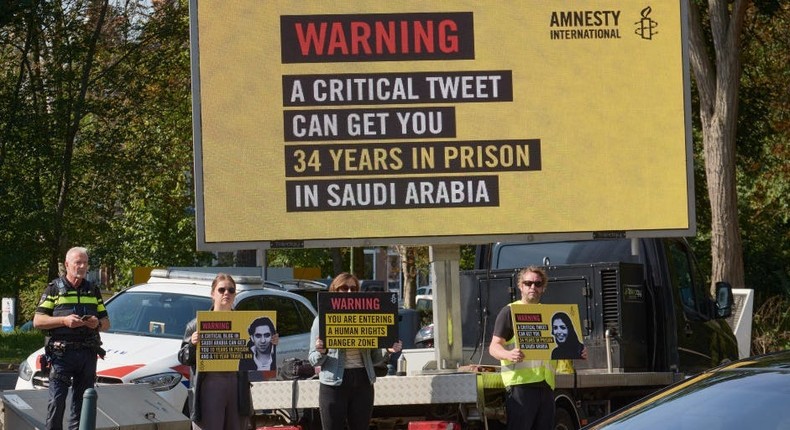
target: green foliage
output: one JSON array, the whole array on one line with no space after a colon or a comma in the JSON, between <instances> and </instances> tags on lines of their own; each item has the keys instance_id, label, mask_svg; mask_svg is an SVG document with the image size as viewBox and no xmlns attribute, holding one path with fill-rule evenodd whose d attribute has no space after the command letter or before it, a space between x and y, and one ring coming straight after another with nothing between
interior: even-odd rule
<instances>
[{"instance_id":1,"label":"green foliage","mask_svg":"<svg viewBox=\"0 0 790 430\"><path fill-rule=\"evenodd\" d=\"M28 287L20 291L19 297L17 301L17 324L20 325L28 321L32 320L41 296L48 282L42 275L42 277L32 280Z\"/></svg>"},{"instance_id":2,"label":"green foliage","mask_svg":"<svg viewBox=\"0 0 790 430\"><path fill-rule=\"evenodd\" d=\"M210 261L212 255L195 252L194 201L192 164L188 18L186 1L111 3L94 50L89 49L103 4L99 2L78 1L72 2L38 2L34 11L18 14L0 33L0 224L5 227L0 231L0 267L0 292L7 294L34 288L30 279L53 277L67 247L78 245L89 247L92 267L106 269L111 287L129 285L133 266L202 265Z\"/></svg>"},{"instance_id":3,"label":"green foliage","mask_svg":"<svg viewBox=\"0 0 790 430\"><path fill-rule=\"evenodd\" d=\"M759 354L790 349L790 299L786 296L772 296L764 301L755 314L753 322L752 339L752 354Z\"/></svg>"},{"instance_id":4,"label":"green foliage","mask_svg":"<svg viewBox=\"0 0 790 430\"><path fill-rule=\"evenodd\" d=\"M19 363L26 359L31 353L44 346L44 334L37 330L33 330L26 332L22 332L18 330L8 333L0 333L0 362L7 363Z\"/></svg>"},{"instance_id":5,"label":"green foliage","mask_svg":"<svg viewBox=\"0 0 790 430\"><path fill-rule=\"evenodd\" d=\"M475 245L463 245L461 249L460 270L470 270L474 268L475 256Z\"/></svg>"},{"instance_id":6,"label":"green foliage","mask_svg":"<svg viewBox=\"0 0 790 430\"><path fill-rule=\"evenodd\" d=\"M790 107L790 38L786 32L790 22L790 4L783 2L764 1L756 3L757 9L751 17L751 24L744 33L742 86L738 128L737 169L739 204L739 220L742 230L747 285L755 289L757 307L771 296L780 295L790 298L790 219Z\"/></svg>"},{"instance_id":7,"label":"green foliage","mask_svg":"<svg viewBox=\"0 0 790 430\"><path fill-rule=\"evenodd\" d=\"M276 249L267 251L267 256L268 266L273 267L317 267L321 269L321 277L332 277L336 274L333 267L334 260L330 249L319 248L313 249ZM339 253L347 254L349 250L341 248Z\"/></svg>"}]
</instances>

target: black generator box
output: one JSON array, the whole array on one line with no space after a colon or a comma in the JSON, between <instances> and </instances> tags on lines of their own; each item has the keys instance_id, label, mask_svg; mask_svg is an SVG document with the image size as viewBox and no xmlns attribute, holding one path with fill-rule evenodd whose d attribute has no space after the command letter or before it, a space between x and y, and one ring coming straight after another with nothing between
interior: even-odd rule
<instances>
[{"instance_id":1,"label":"black generator box","mask_svg":"<svg viewBox=\"0 0 790 430\"><path fill-rule=\"evenodd\" d=\"M577 370L588 369L607 369L610 358L613 372L641 372L649 370L647 319L652 313L647 304L648 300L642 264L612 262L607 263L556 265L545 267L549 278L548 286L542 299L543 304L574 304L578 306L581 326L577 337L587 346L588 360L574 360L574 366ZM487 354L496 315L501 308L521 297L518 287L518 269L499 269L487 271L481 270L461 272L461 296L463 319L463 339L464 349L470 351L474 360L482 354L481 362L485 364L499 364ZM609 333L609 348L611 355L607 358L607 329Z\"/></svg>"},{"instance_id":2,"label":"black generator box","mask_svg":"<svg viewBox=\"0 0 790 430\"><path fill-rule=\"evenodd\" d=\"M649 370L647 336L646 330L649 311L647 304L643 266L640 264L616 262L574 265L548 266L549 281L548 288L542 299L542 303L571 303L579 306L582 329L581 336L588 351L588 359L574 361L575 369L607 369L610 360L614 372L640 372ZM609 334L609 347L611 358L607 358L607 330Z\"/></svg>"}]
</instances>

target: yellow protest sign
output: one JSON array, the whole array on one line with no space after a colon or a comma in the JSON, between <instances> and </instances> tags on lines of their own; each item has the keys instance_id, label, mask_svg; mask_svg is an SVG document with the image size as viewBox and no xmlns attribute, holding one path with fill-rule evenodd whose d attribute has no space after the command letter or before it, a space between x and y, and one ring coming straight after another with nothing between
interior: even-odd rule
<instances>
[{"instance_id":1,"label":"yellow protest sign","mask_svg":"<svg viewBox=\"0 0 790 430\"><path fill-rule=\"evenodd\" d=\"M335 293L323 292L318 294L319 328L319 336L324 342L326 348L333 349L360 348L388 348L398 340L397 322L398 304L397 294L393 293L372 292L358 293Z\"/></svg>"},{"instance_id":2,"label":"yellow protest sign","mask_svg":"<svg viewBox=\"0 0 790 430\"><path fill-rule=\"evenodd\" d=\"M276 377L276 347L271 341L276 332L276 311L199 311L197 315L198 332L197 359L197 367L200 372L249 370L253 380L268 379Z\"/></svg>"},{"instance_id":3,"label":"yellow protest sign","mask_svg":"<svg viewBox=\"0 0 790 430\"><path fill-rule=\"evenodd\" d=\"M522 350L526 360L539 359L580 359L584 347L581 335L581 327L577 305L545 304L530 305L524 304L511 304L511 311L512 320L518 348Z\"/></svg>"}]
</instances>

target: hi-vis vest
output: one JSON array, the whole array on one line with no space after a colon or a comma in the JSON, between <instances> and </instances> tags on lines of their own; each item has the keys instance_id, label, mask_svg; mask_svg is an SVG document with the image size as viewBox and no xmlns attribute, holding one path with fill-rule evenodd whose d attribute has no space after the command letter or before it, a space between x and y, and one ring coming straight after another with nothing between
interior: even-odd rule
<instances>
[{"instance_id":1,"label":"hi-vis vest","mask_svg":"<svg viewBox=\"0 0 790 430\"><path fill-rule=\"evenodd\" d=\"M552 390L555 388L555 373L573 373L573 367L570 360L524 360L517 363L507 360L501 360L501 376L505 386L511 386L536 383L544 381L550 386ZM515 328L514 329L514 336L505 343L505 347L508 349L514 348L516 343ZM513 303L521 303L519 300Z\"/></svg>"},{"instance_id":2,"label":"hi-vis vest","mask_svg":"<svg viewBox=\"0 0 790 430\"><path fill-rule=\"evenodd\" d=\"M38 312L57 317L67 316L72 314L97 316L99 318L106 316L106 309L103 303L100 290L88 281L84 279L79 288L68 288L62 278L57 278L49 284L36 310ZM85 327L72 328L61 326L49 330L49 335L54 340L67 340L79 341L91 335L96 331Z\"/></svg>"}]
</instances>

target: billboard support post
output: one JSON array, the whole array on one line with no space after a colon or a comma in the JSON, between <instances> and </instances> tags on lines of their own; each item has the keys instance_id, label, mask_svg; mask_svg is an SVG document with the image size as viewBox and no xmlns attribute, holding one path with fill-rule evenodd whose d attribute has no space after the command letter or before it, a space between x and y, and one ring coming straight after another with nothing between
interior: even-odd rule
<instances>
[{"instance_id":1,"label":"billboard support post","mask_svg":"<svg viewBox=\"0 0 790 430\"><path fill-rule=\"evenodd\" d=\"M434 291L433 312L435 316L444 315L448 318L434 318L435 342L434 346L437 369L451 371L455 371L462 360L462 337L460 287L460 245L431 245L429 249L430 264Z\"/></svg>"}]
</instances>

